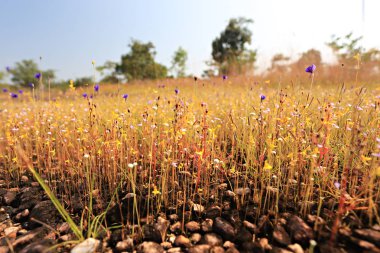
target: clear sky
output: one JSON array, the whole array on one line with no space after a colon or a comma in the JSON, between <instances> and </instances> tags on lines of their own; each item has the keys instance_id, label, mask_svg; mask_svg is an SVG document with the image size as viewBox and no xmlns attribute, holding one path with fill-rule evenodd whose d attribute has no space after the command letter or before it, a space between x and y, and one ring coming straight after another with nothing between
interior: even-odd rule
<instances>
[{"instance_id":1,"label":"clear sky","mask_svg":"<svg viewBox=\"0 0 380 253\"><path fill-rule=\"evenodd\" d=\"M169 66L174 51L180 46L188 51L188 73L200 75L205 67L204 61L211 59L211 42L225 27L230 18L243 16L254 20L251 29L253 33L252 48L258 49L258 61L256 65L260 69L266 69L272 56L279 52L296 57L302 52L312 48L320 49L325 62L332 60L331 54L325 44L330 38L332 34L343 35L353 31L356 36L364 35L363 44L366 48L375 47L380 48L380 35L379 31L380 17L380 0L365 0L365 14L363 19L362 6L363 0L320 0L316 1L294 0L143 0L61 0L1 0L0 11L1 34L0 39L0 68L4 69L23 59L35 59L43 69L55 69L59 80L93 75L91 62L93 58L99 66L107 60L120 61L121 55L128 52L128 45L132 38L145 42L150 41L156 46L156 61ZM41 55L42 62L38 61Z\"/></svg>"}]
</instances>

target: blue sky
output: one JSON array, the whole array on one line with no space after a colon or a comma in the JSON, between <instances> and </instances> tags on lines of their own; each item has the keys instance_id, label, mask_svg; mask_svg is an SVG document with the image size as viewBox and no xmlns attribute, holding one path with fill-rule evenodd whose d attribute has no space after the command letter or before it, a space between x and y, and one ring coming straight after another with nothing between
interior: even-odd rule
<instances>
[{"instance_id":1,"label":"blue sky","mask_svg":"<svg viewBox=\"0 0 380 253\"><path fill-rule=\"evenodd\" d=\"M253 34L251 47L258 50L257 68L263 70L268 66L271 56L280 52L296 58L301 52L314 48L321 50L325 61L332 61L332 56L325 44L332 34L343 35L353 31L355 35L364 35L363 45L367 48L374 47L380 48L380 36L378 32L380 0L365 0L365 20L362 14L362 0L323 0L315 1L293 0L187 0L110 0L106 1L94 0L2 0L0 11L1 34L0 41L0 68L4 69L23 59L35 59L43 69L55 69L59 80L93 75L91 61L95 60L98 65L103 63L107 60L120 61L121 55L128 52L128 45L132 38L145 42L150 41L156 46L156 61L169 66L174 51L180 46L187 50L189 55L187 72L200 75L205 67L204 61L211 59L211 42L224 28L230 18L242 16L255 20L251 27ZM41 55L42 61L38 60Z\"/></svg>"}]
</instances>

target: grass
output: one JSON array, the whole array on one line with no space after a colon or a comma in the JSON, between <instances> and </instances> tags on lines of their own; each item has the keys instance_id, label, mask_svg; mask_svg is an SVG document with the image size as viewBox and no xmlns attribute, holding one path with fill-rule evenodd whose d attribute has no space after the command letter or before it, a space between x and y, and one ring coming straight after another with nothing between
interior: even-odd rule
<instances>
[{"instance_id":1,"label":"grass","mask_svg":"<svg viewBox=\"0 0 380 253\"><path fill-rule=\"evenodd\" d=\"M5 99L0 106L0 168L8 182L19 182L22 175L31 170L49 196L58 194L66 199L55 199L54 203L66 202L66 206L56 205L63 217L71 218L64 210L71 209L74 200L70 196L81 195L88 211L86 217L88 225L96 215L92 207L93 192L106 203L117 204L124 196L113 195L130 193L133 198L133 217L138 216L137 220L170 209L182 215L185 208L185 203L200 204L207 207L213 204L222 205L221 185L225 183L232 191L248 187L253 191L247 196L237 196L240 210L249 210L253 205L256 219L263 213L271 212L277 215L281 211L291 210L302 215L313 213L320 215L323 208L329 208L337 214L329 218L335 230L346 214L358 211L361 219L369 224L379 223L380 181L379 153L380 121L380 90L378 85L341 84L325 85L315 80L312 88L306 76L304 83L298 82L257 82L249 78L238 77L225 80L219 79L193 81L189 79L124 84L120 91L113 85L100 85L100 91L91 99L81 97L82 93L92 94L92 88L79 88L65 92L49 90L51 101L33 100L31 94L25 94L18 99ZM104 222L104 210L109 207L103 206L103 210L99 211L96 226ZM130 95L125 101L121 96L126 93ZM329 207L325 204L330 201L335 204ZM45 181L53 192L44 187ZM267 97L263 100L259 99L262 94Z\"/></svg>"}]
</instances>

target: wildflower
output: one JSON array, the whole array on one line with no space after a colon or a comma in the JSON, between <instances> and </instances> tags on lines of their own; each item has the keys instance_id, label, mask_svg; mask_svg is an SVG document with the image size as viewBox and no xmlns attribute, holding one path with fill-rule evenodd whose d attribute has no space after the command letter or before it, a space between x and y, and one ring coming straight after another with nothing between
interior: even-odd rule
<instances>
[{"instance_id":1,"label":"wildflower","mask_svg":"<svg viewBox=\"0 0 380 253\"><path fill-rule=\"evenodd\" d=\"M29 83L28 85L29 87L34 88L34 84L33 83Z\"/></svg>"},{"instance_id":2,"label":"wildflower","mask_svg":"<svg viewBox=\"0 0 380 253\"><path fill-rule=\"evenodd\" d=\"M129 95L128 94L124 94L123 97L125 100L127 99Z\"/></svg>"},{"instance_id":3,"label":"wildflower","mask_svg":"<svg viewBox=\"0 0 380 253\"><path fill-rule=\"evenodd\" d=\"M158 187L154 186L154 190L152 191L153 195L157 195L162 193L156 188Z\"/></svg>"},{"instance_id":4,"label":"wildflower","mask_svg":"<svg viewBox=\"0 0 380 253\"><path fill-rule=\"evenodd\" d=\"M86 97L88 96L87 93L83 93L82 95L84 98L88 98Z\"/></svg>"},{"instance_id":5,"label":"wildflower","mask_svg":"<svg viewBox=\"0 0 380 253\"><path fill-rule=\"evenodd\" d=\"M334 186L338 189L340 189L340 185L341 186L339 182L334 182Z\"/></svg>"},{"instance_id":6,"label":"wildflower","mask_svg":"<svg viewBox=\"0 0 380 253\"><path fill-rule=\"evenodd\" d=\"M175 89L175 94L178 95L179 94L179 90L177 89Z\"/></svg>"},{"instance_id":7,"label":"wildflower","mask_svg":"<svg viewBox=\"0 0 380 253\"><path fill-rule=\"evenodd\" d=\"M23 90L19 89L21 90L18 90L19 94L23 94Z\"/></svg>"},{"instance_id":8,"label":"wildflower","mask_svg":"<svg viewBox=\"0 0 380 253\"><path fill-rule=\"evenodd\" d=\"M99 84L96 84L94 87L94 91L97 92L99 91Z\"/></svg>"},{"instance_id":9,"label":"wildflower","mask_svg":"<svg viewBox=\"0 0 380 253\"><path fill-rule=\"evenodd\" d=\"M75 90L74 83L74 81L72 80L69 81L69 86L71 90Z\"/></svg>"},{"instance_id":10,"label":"wildflower","mask_svg":"<svg viewBox=\"0 0 380 253\"><path fill-rule=\"evenodd\" d=\"M86 153L86 155L85 153L83 157L85 158L89 158L90 156L90 155Z\"/></svg>"},{"instance_id":11,"label":"wildflower","mask_svg":"<svg viewBox=\"0 0 380 253\"><path fill-rule=\"evenodd\" d=\"M2 90L4 93L9 91L7 90L9 89L4 88Z\"/></svg>"},{"instance_id":12,"label":"wildflower","mask_svg":"<svg viewBox=\"0 0 380 253\"><path fill-rule=\"evenodd\" d=\"M315 72L316 68L317 67L313 64L309 66L305 69L305 72L312 74Z\"/></svg>"},{"instance_id":13,"label":"wildflower","mask_svg":"<svg viewBox=\"0 0 380 253\"><path fill-rule=\"evenodd\" d=\"M264 166L264 170L271 170L273 167L266 161L265 160Z\"/></svg>"},{"instance_id":14,"label":"wildflower","mask_svg":"<svg viewBox=\"0 0 380 253\"><path fill-rule=\"evenodd\" d=\"M225 80L229 77L226 75L224 75L222 76L223 80Z\"/></svg>"},{"instance_id":15,"label":"wildflower","mask_svg":"<svg viewBox=\"0 0 380 253\"><path fill-rule=\"evenodd\" d=\"M95 60L92 60L91 64L92 62L92 65L94 65L96 64Z\"/></svg>"},{"instance_id":16,"label":"wildflower","mask_svg":"<svg viewBox=\"0 0 380 253\"><path fill-rule=\"evenodd\" d=\"M261 102L262 101L266 99L266 96L264 95L260 95Z\"/></svg>"},{"instance_id":17,"label":"wildflower","mask_svg":"<svg viewBox=\"0 0 380 253\"><path fill-rule=\"evenodd\" d=\"M132 169L134 166L134 164L130 163L128 164L128 168Z\"/></svg>"},{"instance_id":18,"label":"wildflower","mask_svg":"<svg viewBox=\"0 0 380 253\"><path fill-rule=\"evenodd\" d=\"M18 98L18 95L14 93L10 93L10 96L13 98Z\"/></svg>"},{"instance_id":19,"label":"wildflower","mask_svg":"<svg viewBox=\"0 0 380 253\"><path fill-rule=\"evenodd\" d=\"M36 73L35 76L36 79L40 79L42 75L40 74L42 73Z\"/></svg>"},{"instance_id":20,"label":"wildflower","mask_svg":"<svg viewBox=\"0 0 380 253\"><path fill-rule=\"evenodd\" d=\"M8 65L6 68L7 73L8 72L12 71L11 70L11 69Z\"/></svg>"}]
</instances>

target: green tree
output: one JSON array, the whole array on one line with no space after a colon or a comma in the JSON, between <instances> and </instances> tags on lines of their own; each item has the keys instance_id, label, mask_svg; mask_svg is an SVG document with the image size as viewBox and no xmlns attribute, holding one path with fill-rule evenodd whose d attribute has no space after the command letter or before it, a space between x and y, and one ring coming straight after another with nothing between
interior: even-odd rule
<instances>
[{"instance_id":1,"label":"green tree","mask_svg":"<svg viewBox=\"0 0 380 253\"><path fill-rule=\"evenodd\" d=\"M129 44L130 52L122 56L121 60L121 64L117 66L117 72L122 73L129 80L135 80L152 79L163 78L167 76L167 68L163 65L156 63L154 58L156 54L154 45L150 42L144 43L133 39L131 44Z\"/></svg>"},{"instance_id":2,"label":"green tree","mask_svg":"<svg viewBox=\"0 0 380 253\"><path fill-rule=\"evenodd\" d=\"M252 33L247 26L253 22L251 19L239 18L237 19L233 18L229 22L225 30L221 32L220 36L215 39L212 43L212 57L214 61L218 64L219 68L219 74L230 74L234 73L239 74L244 73L250 70L253 70L254 64L256 60L256 51L247 49L245 45L251 44L251 39Z\"/></svg>"},{"instance_id":3,"label":"green tree","mask_svg":"<svg viewBox=\"0 0 380 253\"><path fill-rule=\"evenodd\" d=\"M177 77L183 77L187 74L185 74L186 68L186 63L188 56L186 51L181 47L179 47L175 52L172 59L172 65L171 70L174 71Z\"/></svg>"},{"instance_id":4,"label":"green tree","mask_svg":"<svg viewBox=\"0 0 380 253\"><path fill-rule=\"evenodd\" d=\"M14 68L13 68L9 71L12 76L11 78L12 82L18 85L27 87L30 83L34 83L35 87L39 85L39 83L35 76L37 73L41 73L44 80L51 79L49 80L54 80L55 76L55 74L53 70L51 70L41 71L36 63L32 60L24 60L20 62L17 62Z\"/></svg>"},{"instance_id":5,"label":"green tree","mask_svg":"<svg viewBox=\"0 0 380 253\"><path fill-rule=\"evenodd\" d=\"M101 82L108 83L117 83L118 81L116 69L117 67L117 62L107 61L101 66L99 66L96 68L97 70L103 78L102 78Z\"/></svg>"}]
</instances>

